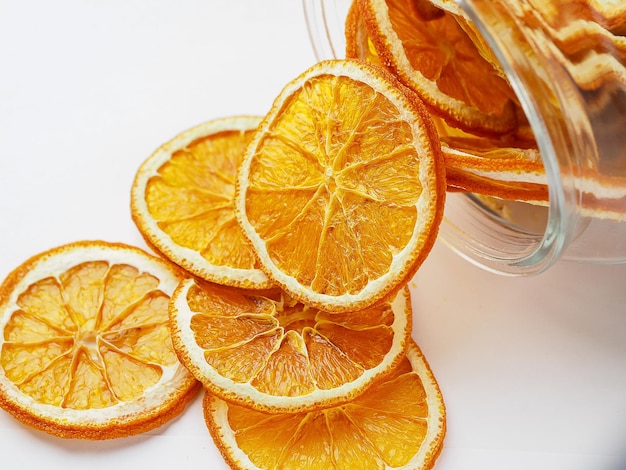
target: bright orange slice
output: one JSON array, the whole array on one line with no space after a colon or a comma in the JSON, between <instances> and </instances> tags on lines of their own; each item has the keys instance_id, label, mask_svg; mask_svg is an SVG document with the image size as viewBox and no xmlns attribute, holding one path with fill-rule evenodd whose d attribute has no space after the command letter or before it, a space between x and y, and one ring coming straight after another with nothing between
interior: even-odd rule
<instances>
[{"instance_id":1,"label":"bright orange slice","mask_svg":"<svg viewBox=\"0 0 626 470\"><path fill-rule=\"evenodd\" d=\"M182 282L174 294L170 308L173 343L182 363L211 391L223 398L255 409L275 411L299 411L321 408L345 402L360 394L375 380L392 370L402 358L410 340L411 326L411 304L408 288L401 289L398 294L362 311L339 314L330 314L299 303L280 291L259 293L205 283L200 284L190 279Z\"/></svg>"},{"instance_id":2,"label":"bright orange slice","mask_svg":"<svg viewBox=\"0 0 626 470\"><path fill-rule=\"evenodd\" d=\"M205 394L204 405L205 420L213 438L227 463L234 469L261 470L283 468L296 468L305 470L371 469L419 470L432 468L442 448L445 432L445 409L442 396L434 377L417 345L412 343L403 361L386 379L374 385L363 395L347 404L315 412L291 414L268 414L225 402L209 393Z\"/></svg>"},{"instance_id":3,"label":"bright orange slice","mask_svg":"<svg viewBox=\"0 0 626 470\"><path fill-rule=\"evenodd\" d=\"M501 69L485 58L486 47L478 47L474 41L478 35L468 35L466 24L457 16L447 11L435 19L425 20L402 0L358 0L358 4L371 40L382 62L407 86L416 91L435 113L447 120L450 124L475 133L499 134L509 132L516 127L516 96L508 83L502 76Z\"/></svg>"},{"instance_id":4,"label":"bright orange slice","mask_svg":"<svg viewBox=\"0 0 626 470\"><path fill-rule=\"evenodd\" d=\"M104 439L128 436L158 427L180 413L199 389L199 384L179 362L171 345L167 308L169 297L180 280L179 273L168 264L136 248L102 242L79 242L54 249L31 258L11 273L0 287L0 406L27 425L64 438Z\"/></svg>"},{"instance_id":5,"label":"bright orange slice","mask_svg":"<svg viewBox=\"0 0 626 470\"><path fill-rule=\"evenodd\" d=\"M133 219L146 241L167 258L200 278L223 284L249 288L266 288L271 283L258 265L253 251L240 229L234 215L234 200L236 172L246 147L260 121L259 117L237 116L209 121L180 134L159 148L142 164L137 173L131 190L131 206Z\"/></svg>"},{"instance_id":6,"label":"bright orange slice","mask_svg":"<svg viewBox=\"0 0 626 470\"><path fill-rule=\"evenodd\" d=\"M295 299L320 309L333 312L352 311L367 307L398 287L413 275L426 257L434 243L442 216L445 194L445 169L437 135L430 118L418 98L383 70L360 61L339 60L319 62L286 86L259 127L240 167L236 205L237 217L268 275Z\"/></svg>"}]
</instances>

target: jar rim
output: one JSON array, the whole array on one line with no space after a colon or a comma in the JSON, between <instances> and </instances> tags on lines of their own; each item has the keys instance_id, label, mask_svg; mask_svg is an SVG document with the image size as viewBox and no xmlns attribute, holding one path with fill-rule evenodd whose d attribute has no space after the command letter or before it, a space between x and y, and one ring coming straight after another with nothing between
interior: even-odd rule
<instances>
[{"instance_id":1,"label":"jar rim","mask_svg":"<svg viewBox=\"0 0 626 470\"><path fill-rule=\"evenodd\" d=\"M569 246L584 230L590 220L579 212L581 194L577 178L580 167L576 162L585 157L577 154L584 151L597 152L594 136L585 112L581 113L573 123L570 115L566 120L563 110L571 108L573 99L575 107L582 107L581 103L576 103L578 89L562 66L556 61L546 60L545 52L531 38L527 38L530 47L522 52L515 40L520 38L511 34L501 34L494 25L513 24L516 35L527 34L510 11L494 10L494 2L483 0L455 0L474 24L499 61L520 103L535 136L544 165L549 196L548 207L539 209L546 212L545 228L539 231L526 231L505 221L497 230L501 240L489 246L495 235L488 241L476 239L492 227L493 215L471 201L471 196L460 202L461 208L452 207L457 196L449 194L444 221L439 231L439 239L463 257L484 269L505 275L528 275L543 272L564 256ZM318 59L342 57L345 50L344 23L351 0L303 0L307 26L315 54ZM537 86L536 63L546 64L541 70L546 75L541 86ZM463 218L467 209L474 211L476 217L472 220ZM531 51L534 63L526 54ZM508 18L496 16L509 14Z\"/></svg>"}]
</instances>

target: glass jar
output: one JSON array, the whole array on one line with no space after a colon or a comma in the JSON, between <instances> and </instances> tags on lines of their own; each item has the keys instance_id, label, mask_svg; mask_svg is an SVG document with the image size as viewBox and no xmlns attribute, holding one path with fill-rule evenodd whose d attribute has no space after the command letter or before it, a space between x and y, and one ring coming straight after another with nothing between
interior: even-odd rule
<instances>
[{"instance_id":1,"label":"glass jar","mask_svg":"<svg viewBox=\"0 0 626 470\"><path fill-rule=\"evenodd\" d=\"M448 192L445 217L439 233L440 239L458 253L478 266L500 274L525 275L540 273L559 260L604 264L626 263L626 2L610 0L449 0L434 2L455 7L471 22L500 64L519 101L533 132L545 171L542 183L547 184L549 197L544 205L510 200L496 200L465 192ZM344 24L352 0L302 0L314 52L318 59L345 57Z\"/></svg>"}]
</instances>

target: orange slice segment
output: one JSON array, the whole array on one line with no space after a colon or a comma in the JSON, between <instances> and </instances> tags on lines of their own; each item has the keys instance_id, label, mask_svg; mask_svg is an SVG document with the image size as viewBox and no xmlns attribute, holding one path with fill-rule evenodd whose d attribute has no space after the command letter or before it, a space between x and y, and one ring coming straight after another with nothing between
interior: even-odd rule
<instances>
[{"instance_id":1,"label":"orange slice segment","mask_svg":"<svg viewBox=\"0 0 626 470\"><path fill-rule=\"evenodd\" d=\"M375 47L382 62L393 71L405 85L416 91L435 113L447 120L450 124L472 132L499 134L513 130L516 125L515 95L509 84L501 75L501 70L484 58L486 48L478 47L459 21L459 17L447 11L436 19L424 20L402 0L357 0L371 40Z\"/></svg>"},{"instance_id":2,"label":"orange slice segment","mask_svg":"<svg viewBox=\"0 0 626 470\"><path fill-rule=\"evenodd\" d=\"M182 133L163 145L142 164L137 173L131 191L131 206L133 219L146 241L167 258L200 278L223 284L249 288L264 288L270 285L268 278L258 266L254 253L238 225L234 212L234 200L236 172L246 146L260 121L259 117L237 116L207 122Z\"/></svg>"},{"instance_id":3,"label":"orange slice segment","mask_svg":"<svg viewBox=\"0 0 626 470\"><path fill-rule=\"evenodd\" d=\"M27 425L64 438L105 439L132 435L160 426L181 412L199 389L198 383L179 362L171 345L167 307L170 295L179 281L179 273L164 262L138 249L124 245L101 242L79 242L54 249L33 257L11 273L0 288L0 406Z\"/></svg>"},{"instance_id":4,"label":"orange slice segment","mask_svg":"<svg viewBox=\"0 0 626 470\"><path fill-rule=\"evenodd\" d=\"M234 469L259 470L282 468L297 468L309 470L364 469L387 469L412 470L432 468L442 448L445 432L445 409L442 396L434 377L417 345L412 342L403 361L387 378L374 385L362 396L346 404L315 412L288 414L270 414L252 410L224 401L209 393L205 394L204 405L205 420L212 436L227 463Z\"/></svg>"},{"instance_id":5,"label":"orange slice segment","mask_svg":"<svg viewBox=\"0 0 626 470\"><path fill-rule=\"evenodd\" d=\"M411 308L409 292L407 288L370 308L357 312L330 314L299 303L280 291L259 293L206 283L201 284L191 279L182 282L174 294L170 308L173 343L182 363L211 391L223 398L251 408L274 411L297 411L321 408L348 401L363 392L368 385L393 369L403 356L409 342L411 329Z\"/></svg>"},{"instance_id":6,"label":"orange slice segment","mask_svg":"<svg viewBox=\"0 0 626 470\"><path fill-rule=\"evenodd\" d=\"M381 69L359 61L321 61L287 85L276 99L247 150L238 175L237 217L268 275L294 298L320 309L333 312L358 310L372 304L399 286L413 275L432 248L442 216L445 194L445 170L436 130L418 98Z\"/></svg>"}]
</instances>

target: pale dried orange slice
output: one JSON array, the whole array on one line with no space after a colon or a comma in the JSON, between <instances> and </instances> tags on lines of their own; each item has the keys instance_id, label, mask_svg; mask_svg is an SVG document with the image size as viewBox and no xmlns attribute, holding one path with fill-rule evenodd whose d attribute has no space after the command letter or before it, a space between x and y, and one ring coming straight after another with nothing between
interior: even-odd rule
<instances>
[{"instance_id":1,"label":"pale dried orange slice","mask_svg":"<svg viewBox=\"0 0 626 470\"><path fill-rule=\"evenodd\" d=\"M608 53L617 57L623 62L626 56L626 37L612 33L596 21L580 18L571 18L557 30L543 17L539 11L526 5L526 9L519 7L523 12L523 19L526 25L535 28L540 28L545 31L563 53L572 58L579 56L589 50Z\"/></svg>"},{"instance_id":2,"label":"pale dried orange slice","mask_svg":"<svg viewBox=\"0 0 626 470\"><path fill-rule=\"evenodd\" d=\"M107 439L132 435L158 427L179 414L199 389L199 384L179 362L171 344L167 307L170 297L180 278L180 273L165 262L133 247L102 242L78 242L53 249L33 257L12 272L0 287L0 406L27 425L64 438Z\"/></svg>"},{"instance_id":3,"label":"pale dried orange slice","mask_svg":"<svg viewBox=\"0 0 626 470\"><path fill-rule=\"evenodd\" d=\"M543 54L549 57L566 69L569 75L576 85L584 90L595 90L612 82L626 83L626 68L623 63L626 52L623 34L614 31L615 24L626 21L626 6L621 2L608 2L556 0L549 2L511 2L507 4L513 17L525 23L536 47L541 49Z\"/></svg>"},{"instance_id":4,"label":"pale dried orange slice","mask_svg":"<svg viewBox=\"0 0 626 470\"><path fill-rule=\"evenodd\" d=\"M616 82L626 87L626 68L619 58L609 53L589 49L579 61L573 62L564 56L565 55L552 44L550 48L554 56L560 60L561 64L565 67L575 83L581 88L585 90L597 90L604 86L610 86L612 82Z\"/></svg>"},{"instance_id":5,"label":"pale dried orange slice","mask_svg":"<svg viewBox=\"0 0 626 470\"><path fill-rule=\"evenodd\" d=\"M209 393L205 395L203 406L206 422L214 441L228 464L234 469L259 470L282 468L296 468L304 470L375 469L418 470L432 468L442 449L446 428L446 412L441 392L425 359L416 344L412 342L403 361L388 377L372 386L366 393L346 404L315 412L288 414L270 414L252 410L224 401Z\"/></svg>"},{"instance_id":6,"label":"pale dried orange slice","mask_svg":"<svg viewBox=\"0 0 626 470\"><path fill-rule=\"evenodd\" d=\"M167 258L197 276L218 283L249 288L266 288L271 282L259 267L253 251L239 227L234 214L234 199L236 172L246 146L260 121L260 117L248 116L235 116L206 122L182 133L157 149L138 169L131 191L131 206L133 220L148 243Z\"/></svg>"},{"instance_id":7,"label":"pale dried orange slice","mask_svg":"<svg viewBox=\"0 0 626 470\"><path fill-rule=\"evenodd\" d=\"M317 409L348 401L363 392L368 385L393 369L402 358L410 341L411 325L411 303L408 288L403 288L395 295L359 312L329 314L297 302L279 290L262 293L195 281L188 278L174 292L170 308L173 343L181 361L209 390L227 400L260 410L290 412Z\"/></svg>"},{"instance_id":8,"label":"pale dried orange slice","mask_svg":"<svg viewBox=\"0 0 626 470\"><path fill-rule=\"evenodd\" d=\"M548 1L536 0L529 0L528 7L533 9L545 19L553 28L557 29L566 28L574 20L582 20L596 23L615 34L622 35L626 32L626 4L621 0L552 0Z\"/></svg>"},{"instance_id":9,"label":"pale dried orange slice","mask_svg":"<svg viewBox=\"0 0 626 470\"><path fill-rule=\"evenodd\" d=\"M304 303L331 312L352 311L367 307L407 281L416 271L432 248L441 221L445 196L445 169L437 135L429 116L418 98L383 70L357 60L321 61L285 86L265 117L247 151L239 171L236 202L237 217L268 275L289 294Z\"/></svg>"},{"instance_id":10,"label":"pale dried orange slice","mask_svg":"<svg viewBox=\"0 0 626 470\"><path fill-rule=\"evenodd\" d=\"M496 134L509 132L516 128L516 97L508 82L502 76L501 70L483 57L486 49L478 47L459 22L459 18L446 10L441 17L425 21L401 0L358 0L359 9L367 28L369 37L374 45L381 60L405 85L416 91L435 113L447 120L450 124L472 132Z\"/></svg>"}]
</instances>

